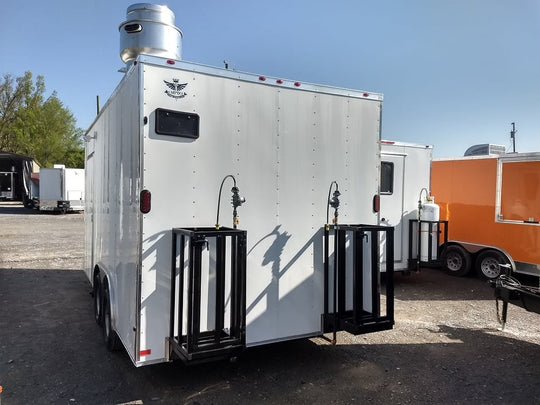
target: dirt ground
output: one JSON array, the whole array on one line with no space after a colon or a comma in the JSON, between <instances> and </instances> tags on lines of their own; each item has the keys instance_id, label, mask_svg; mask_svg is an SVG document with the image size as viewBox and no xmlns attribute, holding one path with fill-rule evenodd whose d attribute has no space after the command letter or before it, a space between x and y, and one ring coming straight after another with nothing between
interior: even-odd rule
<instances>
[{"instance_id":1,"label":"dirt ground","mask_svg":"<svg viewBox=\"0 0 540 405\"><path fill-rule=\"evenodd\" d=\"M83 271L83 214L43 215L25 209L19 205L0 203L0 384L3 388L0 398L1 405L29 404L359 404L368 402L378 404L540 404L540 315L510 305L507 328L500 332L492 289L484 282L474 277L454 278L432 268L409 276L397 275L395 282L395 326L393 330L357 336L340 332L336 346L321 338L300 340L249 349L235 362L226 361L187 367L180 362L135 368L125 352L109 353L103 345L101 331L93 320L90 285Z\"/></svg>"}]
</instances>

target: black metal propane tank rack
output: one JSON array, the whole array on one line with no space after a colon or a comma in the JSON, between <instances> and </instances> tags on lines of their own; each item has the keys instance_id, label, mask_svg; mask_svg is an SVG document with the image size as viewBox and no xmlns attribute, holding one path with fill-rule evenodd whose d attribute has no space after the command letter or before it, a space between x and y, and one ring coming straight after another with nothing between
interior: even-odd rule
<instances>
[{"instance_id":1,"label":"black metal propane tank rack","mask_svg":"<svg viewBox=\"0 0 540 405\"><path fill-rule=\"evenodd\" d=\"M172 228L171 298L170 305L171 317L170 322L169 345L171 356L175 355L187 363L194 363L233 357L245 348L246 303L246 275L247 231L223 227L218 229L207 227L205 228ZM216 259L211 264L215 278L215 291L207 291L208 295L213 294L214 314L213 325L201 326L201 276L203 265L203 252L207 248L211 257ZM230 300L226 306L226 290L229 294Z\"/></svg>"},{"instance_id":2,"label":"black metal propane tank rack","mask_svg":"<svg viewBox=\"0 0 540 405\"><path fill-rule=\"evenodd\" d=\"M409 222L408 270L419 270L420 265L431 267L437 267L441 266L448 240L448 220L440 220L434 221L426 220L410 219ZM424 248L421 236L423 232L427 232L427 260L421 260L421 253ZM440 251L433 252L433 244L435 237L437 249L441 247ZM426 225L427 229L423 229L421 225Z\"/></svg>"},{"instance_id":3,"label":"black metal propane tank rack","mask_svg":"<svg viewBox=\"0 0 540 405\"><path fill-rule=\"evenodd\" d=\"M336 331L343 330L355 335L363 333L392 329L394 322L394 286L393 282L394 262L394 228L386 226L362 225L338 225L325 225L324 238L324 311L322 315L323 333L334 332L334 340ZM385 313L381 314L381 300L380 246L381 236L384 236L386 245L386 274L385 278L386 296ZM330 252L330 237L333 233L333 252ZM365 258L366 248L370 259ZM352 285L348 285L347 280L351 281ZM369 291L366 298L364 292ZM365 267L365 261L370 262ZM347 261L347 254L351 255ZM332 275L330 270L332 264Z\"/></svg>"}]
</instances>

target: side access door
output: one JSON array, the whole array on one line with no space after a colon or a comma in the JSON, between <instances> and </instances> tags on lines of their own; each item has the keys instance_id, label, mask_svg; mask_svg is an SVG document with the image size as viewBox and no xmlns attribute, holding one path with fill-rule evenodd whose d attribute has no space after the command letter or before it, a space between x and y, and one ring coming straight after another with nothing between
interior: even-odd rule
<instances>
[{"instance_id":1,"label":"side access door","mask_svg":"<svg viewBox=\"0 0 540 405\"><path fill-rule=\"evenodd\" d=\"M394 226L394 270L402 270L407 268L407 264L403 257L403 245L405 240L403 236L404 228L403 224L404 210L404 197L403 193L404 171L404 164L405 156L401 154L383 152L381 155L381 168L380 201L380 224L386 226ZM386 242L381 240L381 258L384 258ZM386 266L384 259L382 262L382 270L385 270Z\"/></svg>"}]
</instances>

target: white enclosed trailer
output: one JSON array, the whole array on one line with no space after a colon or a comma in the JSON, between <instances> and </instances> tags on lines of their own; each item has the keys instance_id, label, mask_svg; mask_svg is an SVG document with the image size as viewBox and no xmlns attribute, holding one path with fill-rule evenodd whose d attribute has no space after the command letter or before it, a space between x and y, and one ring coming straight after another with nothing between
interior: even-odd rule
<instances>
[{"instance_id":1,"label":"white enclosed trailer","mask_svg":"<svg viewBox=\"0 0 540 405\"><path fill-rule=\"evenodd\" d=\"M246 347L320 335L341 330L358 333L389 329L393 324L393 284L386 282L386 300L380 296L378 245L381 232L391 234L391 228L377 227L382 95L267 77L141 54L130 64L124 77L86 134L85 271L93 285L96 321L103 325L106 344L112 350L121 342L136 366L182 358L186 363L233 356ZM237 230L238 217L224 214L228 209L218 202L231 196L222 186L232 187L233 214L240 213L241 222ZM222 227L219 218L220 205L224 224L233 223L233 227ZM248 198L244 205L238 191ZM329 224L330 212L335 219Z\"/></svg>"},{"instance_id":2,"label":"white enclosed trailer","mask_svg":"<svg viewBox=\"0 0 540 405\"><path fill-rule=\"evenodd\" d=\"M419 235L416 222L419 218L419 205L430 192L431 166L433 155L433 146L427 145L383 140L381 144L381 174L380 197L380 224L394 228L394 271L407 271L417 268L417 243ZM381 254L384 258L386 245L382 239ZM383 258L383 269L387 265Z\"/></svg>"},{"instance_id":3,"label":"white enclosed trailer","mask_svg":"<svg viewBox=\"0 0 540 405\"><path fill-rule=\"evenodd\" d=\"M62 212L73 211L80 211L84 210L85 176L84 169L67 168L63 165L54 165L54 168L40 168L40 191L39 189L40 200L39 208L43 211L58 211Z\"/></svg>"}]
</instances>

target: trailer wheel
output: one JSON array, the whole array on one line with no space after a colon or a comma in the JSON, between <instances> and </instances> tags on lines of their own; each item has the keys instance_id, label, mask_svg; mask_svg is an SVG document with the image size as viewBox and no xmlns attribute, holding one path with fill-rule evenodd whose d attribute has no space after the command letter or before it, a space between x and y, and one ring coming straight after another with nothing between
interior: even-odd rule
<instances>
[{"instance_id":1,"label":"trailer wheel","mask_svg":"<svg viewBox=\"0 0 540 405\"><path fill-rule=\"evenodd\" d=\"M103 293L103 334L106 346L109 351L116 351L120 349L120 344L119 339L117 334L114 330L112 326L111 317L111 310L109 290L106 284Z\"/></svg>"},{"instance_id":2,"label":"trailer wheel","mask_svg":"<svg viewBox=\"0 0 540 405\"><path fill-rule=\"evenodd\" d=\"M505 256L499 252L495 250L486 250L479 253L475 263L475 267L477 272L480 277L484 279L491 280L495 279L500 276L501 272L500 264L507 264L509 263Z\"/></svg>"},{"instance_id":3,"label":"trailer wheel","mask_svg":"<svg viewBox=\"0 0 540 405\"><path fill-rule=\"evenodd\" d=\"M471 264L472 260L470 255L465 249L458 245L451 245L447 247L446 252L443 258L443 265L446 272L451 275L456 276L463 276L469 273L471 268Z\"/></svg>"},{"instance_id":4,"label":"trailer wheel","mask_svg":"<svg viewBox=\"0 0 540 405\"><path fill-rule=\"evenodd\" d=\"M94 315L96 323L101 326L103 325L103 295L101 283L100 278L98 273L94 277L93 287L94 309Z\"/></svg>"}]
</instances>

